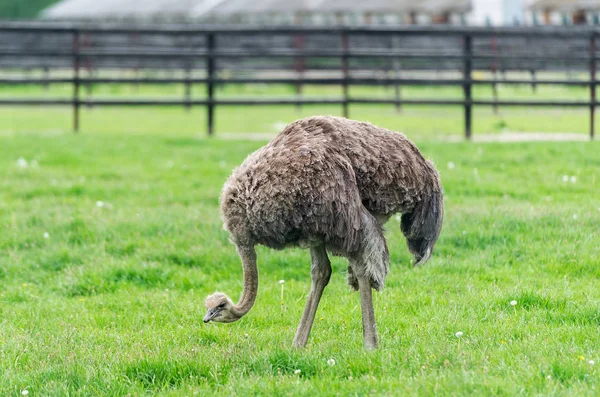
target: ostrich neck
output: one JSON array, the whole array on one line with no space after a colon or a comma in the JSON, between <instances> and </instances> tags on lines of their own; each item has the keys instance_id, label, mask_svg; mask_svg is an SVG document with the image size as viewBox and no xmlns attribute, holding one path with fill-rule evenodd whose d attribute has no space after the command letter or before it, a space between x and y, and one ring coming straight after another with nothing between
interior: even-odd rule
<instances>
[{"instance_id":1,"label":"ostrich neck","mask_svg":"<svg viewBox=\"0 0 600 397\"><path fill-rule=\"evenodd\" d=\"M253 246L250 247L238 246L237 251L242 261L243 267L243 276L244 280L243 291L239 301L233 308L233 313L239 317L241 317L248 313L255 301L257 295L258 283L258 273L256 259L256 253Z\"/></svg>"}]
</instances>

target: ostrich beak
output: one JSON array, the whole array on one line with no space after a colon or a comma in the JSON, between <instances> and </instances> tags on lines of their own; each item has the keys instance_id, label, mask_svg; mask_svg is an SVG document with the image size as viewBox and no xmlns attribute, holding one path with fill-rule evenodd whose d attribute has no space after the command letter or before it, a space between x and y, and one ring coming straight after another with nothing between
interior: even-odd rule
<instances>
[{"instance_id":1,"label":"ostrich beak","mask_svg":"<svg viewBox=\"0 0 600 397\"><path fill-rule=\"evenodd\" d=\"M207 323L211 321L218 313L218 311L214 310L216 311L209 310L203 319L204 323Z\"/></svg>"},{"instance_id":2,"label":"ostrich beak","mask_svg":"<svg viewBox=\"0 0 600 397\"><path fill-rule=\"evenodd\" d=\"M429 247L423 255L417 254L416 253L415 258L414 267L418 267L424 264L430 259L431 255L431 250Z\"/></svg>"}]
</instances>

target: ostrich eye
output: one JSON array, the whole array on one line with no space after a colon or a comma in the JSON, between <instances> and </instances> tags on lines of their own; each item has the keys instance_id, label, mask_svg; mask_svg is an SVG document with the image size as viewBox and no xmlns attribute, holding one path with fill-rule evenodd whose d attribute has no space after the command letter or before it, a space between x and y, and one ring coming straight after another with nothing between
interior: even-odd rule
<instances>
[{"instance_id":1,"label":"ostrich eye","mask_svg":"<svg viewBox=\"0 0 600 397\"><path fill-rule=\"evenodd\" d=\"M223 303L221 304L216 308L222 309L225 308L226 304L227 303Z\"/></svg>"}]
</instances>

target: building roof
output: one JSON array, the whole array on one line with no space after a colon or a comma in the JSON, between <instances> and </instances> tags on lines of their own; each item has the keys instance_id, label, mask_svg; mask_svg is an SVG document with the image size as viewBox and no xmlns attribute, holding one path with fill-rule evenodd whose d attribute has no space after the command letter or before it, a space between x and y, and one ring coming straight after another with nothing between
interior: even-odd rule
<instances>
[{"instance_id":1,"label":"building roof","mask_svg":"<svg viewBox=\"0 0 600 397\"><path fill-rule=\"evenodd\" d=\"M366 1L346 0L143 0L64 0L42 11L42 18L53 19L173 19L197 18L206 15L263 14L267 13L326 12L392 12L396 13L415 12L427 13L468 12L471 8L471 0L370 0Z\"/></svg>"},{"instance_id":2,"label":"building roof","mask_svg":"<svg viewBox=\"0 0 600 397\"><path fill-rule=\"evenodd\" d=\"M460 13L464 13L468 12L472 10L472 4L471 0L425 0L413 5L417 11L429 13L440 13L447 12Z\"/></svg>"},{"instance_id":3,"label":"building roof","mask_svg":"<svg viewBox=\"0 0 600 397\"><path fill-rule=\"evenodd\" d=\"M375 0L365 1L339 0L330 0L326 1L322 1L319 7L319 11L330 12L409 12L414 1L408 0Z\"/></svg>"},{"instance_id":4,"label":"building roof","mask_svg":"<svg viewBox=\"0 0 600 397\"><path fill-rule=\"evenodd\" d=\"M562 12L569 12L579 10L600 10L600 0L537 0L529 7L533 10L541 11L544 10L550 10Z\"/></svg>"},{"instance_id":5,"label":"building roof","mask_svg":"<svg viewBox=\"0 0 600 397\"><path fill-rule=\"evenodd\" d=\"M323 0L249 0L224 0L209 11L214 14L224 15L237 14L268 13L290 13L308 11L313 11L319 7Z\"/></svg>"},{"instance_id":6,"label":"building roof","mask_svg":"<svg viewBox=\"0 0 600 397\"><path fill-rule=\"evenodd\" d=\"M391 12L399 13L408 12L438 13L451 12L467 12L471 10L471 0L423 0L419 2L414 0L371 0L367 1L345 0L224 0L209 11L210 13L220 15L252 13L305 12Z\"/></svg>"},{"instance_id":7,"label":"building roof","mask_svg":"<svg viewBox=\"0 0 600 397\"><path fill-rule=\"evenodd\" d=\"M46 9L42 13L42 18L53 19L105 19L110 18L115 19L146 18L150 19L160 17L170 18L181 17L187 17L193 8L204 2L203 0L146 0L142 1L130 0L64 0Z\"/></svg>"}]
</instances>

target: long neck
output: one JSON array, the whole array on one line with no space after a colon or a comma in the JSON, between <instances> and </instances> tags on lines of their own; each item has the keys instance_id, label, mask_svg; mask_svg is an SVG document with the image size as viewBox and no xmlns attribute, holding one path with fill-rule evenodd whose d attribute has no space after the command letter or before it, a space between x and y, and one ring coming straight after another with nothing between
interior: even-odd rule
<instances>
[{"instance_id":1,"label":"long neck","mask_svg":"<svg viewBox=\"0 0 600 397\"><path fill-rule=\"evenodd\" d=\"M248 313L255 301L257 295L258 285L258 273L256 260L257 258L254 246L238 246L237 251L242 261L243 267L243 276L244 280L243 291L239 301L233 308L233 313L239 317L241 317Z\"/></svg>"}]
</instances>

